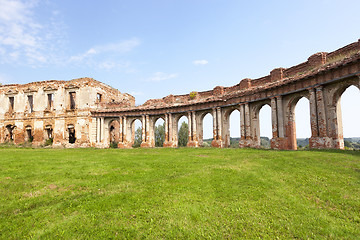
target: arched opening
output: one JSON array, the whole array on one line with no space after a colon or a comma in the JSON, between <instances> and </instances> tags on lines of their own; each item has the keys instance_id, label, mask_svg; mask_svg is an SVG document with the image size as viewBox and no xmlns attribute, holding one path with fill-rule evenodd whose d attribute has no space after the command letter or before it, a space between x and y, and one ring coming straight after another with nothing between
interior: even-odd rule
<instances>
[{"instance_id":1,"label":"arched opening","mask_svg":"<svg viewBox=\"0 0 360 240\"><path fill-rule=\"evenodd\" d=\"M46 125L45 128L45 133L46 131L45 137L46 135L46 140L51 139L53 139L53 130L51 125Z\"/></svg>"},{"instance_id":2,"label":"arched opening","mask_svg":"<svg viewBox=\"0 0 360 240\"><path fill-rule=\"evenodd\" d=\"M4 137L5 142L14 141L14 136L13 131L15 127L14 125L10 125L10 124L6 126L5 135L5 139Z\"/></svg>"},{"instance_id":3,"label":"arched opening","mask_svg":"<svg viewBox=\"0 0 360 240\"><path fill-rule=\"evenodd\" d=\"M239 142L241 137L240 128L240 111L237 109L235 109L230 113L229 118L229 130L230 142L230 146L228 147L235 148L239 148Z\"/></svg>"},{"instance_id":4,"label":"arched opening","mask_svg":"<svg viewBox=\"0 0 360 240\"><path fill-rule=\"evenodd\" d=\"M120 129L119 121L115 120L114 120L110 122L109 127L110 146L110 147L117 148L118 146L120 136L119 127Z\"/></svg>"},{"instance_id":5,"label":"arched opening","mask_svg":"<svg viewBox=\"0 0 360 240\"><path fill-rule=\"evenodd\" d=\"M299 100L298 100L295 106L295 122L296 128L295 135L298 149L308 149L309 145L309 140L311 136L311 132L310 113L310 105L309 100L305 97L303 97Z\"/></svg>"},{"instance_id":6,"label":"arched opening","mask_svg":"<svg viewBox=\"0 0 360 240\"><path fill-rule=\"evenodd\" d=\"M131 126L132 138L133 146L131 146L135 148L140 147L140 146L142 142L142 123L139 119L135 119L132 123Z\"/></svg>"},{"instance_id":7,"label":"arched opening","mask_svg":"<svg viewBox=\"0 0 360 240\"><path fill-rule=\"evenodd\" d=\"M28 125L28 126L25 127L26 134L25 135L25 141L27 142L31 142L33 141L32 128L32 127Z\"/></svg>"},{"instance_id":8,"label":"arched opening","mask_svg":"<svg viewBox=\"0 0 360 240\"><path fill-rule=\"evenodd\" d=\"M188 130L189 128L188 123L188 119L186 116L182 116L178 121L178 147L183 147L187 146L188 140Z\"/></svg>"},{"instance_id":9,"label":"arched opening","mask_svg":"<svg viewBox=\"0 0 360 240\"><path fill-rule=\"evenodd\" d=\"M342 93L340 99L340 103L341 109L337 109L341 114L341 118L342 120L338 127L341 128L342 126L342 133L344 140L344 144L345 148L350 149L360 149L360 129L358 126L358 122L360 118L360 112L356 110L358 109L358 104L360 101L360 93L359 89L355 86L351 85Z\"/></svg>"},{"instance_id":10,"label":"arched opening","mask_svg":"<svg viewBox=\"0 0 360 240\"><path fill-rule=\"evenodd\" d=\"M70 124L69 126L68 124L69 143L71 144L75 143L76 139L75 130L74 125Z\"/></svg>"},{"instance_id":11,"label":"arched opening","mask_svg":"<svg viewBox=\"0 0 360 240\"><path fill-rule=\"evenodd\" d=\"M53 143L53 132L52 125L46 125L45 128L45 132L44 136L45 140L45 146L52 145Z\"/></svg>"},{"instance_id":12,"label":"arched opening","mask_svg":"<svg viewBox=\"0 0 360 240\"><path fill-rule=\"evenodd\" d=\"M202 131L203 132L199 134L202 136L202 140L200 140L201 146L204 147L211 147L211 143L213 139L213 117L211 113L206 113L202 120L202 127L200 131Z\"/></svg>"},{"instance_id":13,"label":"arched opening","mask_svg":"<svg viewBox=\"0 0 360 240\"><path fill-rule=\"evenodd\" d=\"M160 118L159 118L155 121L154 126L154 135L155 147L163 147L163 146L165 139L165 124L164 119Z\"/></svg>"},{"instance_id":14,"label":"arched opening","mask_svg":"<svg viewBox=\"0 0 360 240\"><path fill-rule=\"evenodd\" d=\"M270 148L270 140L272 137L272 128L271 111L271 107L267 104L266 104L262 106L259 112L259 116L260 138L260 146L266 148Z\"/></svg>"}]
</instances>

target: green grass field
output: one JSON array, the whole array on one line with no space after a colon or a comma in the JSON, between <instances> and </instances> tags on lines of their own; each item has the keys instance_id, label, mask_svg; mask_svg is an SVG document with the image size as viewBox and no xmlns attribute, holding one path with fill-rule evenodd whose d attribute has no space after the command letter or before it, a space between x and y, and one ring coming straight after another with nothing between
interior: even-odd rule
<instances>
[{"instance_id":1,"label":"green grass field","mask_svg":"<svg viewBox=\"0 0 360 240\"><path fill-rule=\"evenodd\" d=\"M28 238L43 239L181 239L236 239L240 238L251 239L257 238L266 239L360 239L360 151L282 151L243 149L191 149L187 148L177 149L39 149L1 148L0 153L0 239L24 239Z\"/></svg>"}]
</instances>

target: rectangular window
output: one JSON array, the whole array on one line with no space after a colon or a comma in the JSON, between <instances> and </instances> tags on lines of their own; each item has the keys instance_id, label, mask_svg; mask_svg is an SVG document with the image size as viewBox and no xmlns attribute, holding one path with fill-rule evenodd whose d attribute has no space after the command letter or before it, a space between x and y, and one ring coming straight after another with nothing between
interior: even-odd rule
<instances>
[{"instance_id":1,"label":"rectangular window","mask_svg":"<svg viewBox=\"0 0 360 240\"><path fill-rule=\"evenodd\" d=\"M9 110L10 112L14 111L14 97L9 97Z\"/></svg>"},{"instance_id":2,"label":"rectangular window","mask_svg":"<svg viewBox=\"0 0 360 240\"><path fill-rule=\"evenodd\" d=\"M49 110L52 109L53 103L53 94L47 94L48 102L48 107L47 107Z\"/></svg>"},{"instance_id":3,"label":"rectangular window","mask_svg":"<svg viewBox=\"0 0 360 240\"><path fill-rule=\"evenodd\" d=\"M97 102L101 102L102 98L102 95L98 93L97 94Z\"/></svg>"},{"instance_id":4,"label":"rectangular window","mask_svg":"<svg viewBox=\"0 0 360 240\"><path fill-rule=\"evenodd\" d=\"M76 99L76 92L71 92L69 93L70 97L70 109L75 109L76 107L75 101Z\"/></svg>"},{"instance_id":5,"label":"rectangular window","mask_svg":"<svg viewBox=\"0 0 360 240\"><path fill-rule=\"evenodd\" d=\"M28 97L28 101L29 111L31 114L33 111L33 96L31 95L26 96Z\"/></svg>"}]
</instances>

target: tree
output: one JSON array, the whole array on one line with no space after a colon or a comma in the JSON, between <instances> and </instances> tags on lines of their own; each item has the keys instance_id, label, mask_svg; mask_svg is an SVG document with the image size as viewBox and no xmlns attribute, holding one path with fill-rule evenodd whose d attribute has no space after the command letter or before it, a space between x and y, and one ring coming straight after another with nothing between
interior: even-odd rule
<instances>
[{"instance_id":1,"label":"tree","mask_svg":"<svg viewBox=\"0 0 360 240\"><path fill-rule=\"evenodd\" d=\"M135 132L134 141L133 147L136 147L134 148L140 147L140 146L142 142L142 128L139 127Z\"/></svg>"},{"instance_id":2,"label":"tree","mask_svg":"<svg viewBox=\"0 0 360 240\"><path fill-rule=\"evenodd\" d=\"M158 147L163 147L163 144L165 140L165 123L162 125L155 126L155 146Z\"/></svg>"},{"instance_id":3,"label":"tree","mask_svg":"<svg viewBox=\"0 0 360 240\"><path fill-rule=\"evenodd\" d=\"M182 122L181 126L178 133L178 146L182 147L187 145L188 139L188 124L186 122Z\"/></svg>"}]
</instances>

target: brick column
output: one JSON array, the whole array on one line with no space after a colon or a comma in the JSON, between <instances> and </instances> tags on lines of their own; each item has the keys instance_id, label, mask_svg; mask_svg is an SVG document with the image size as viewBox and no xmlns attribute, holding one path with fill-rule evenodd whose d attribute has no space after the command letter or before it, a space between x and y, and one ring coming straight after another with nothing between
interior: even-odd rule
<instances>
[{"instance_id":1,"label":"brick column","mask_svg":"<svg viewBox=\"0 0 360 240\"><path fill-rule=\"evenodd\" d=\"M319 136L318 131L318 125L317 106L315 92L313 88L309 89L308 88L309 93L310 111L311 130L311 137L317 137Z\"/></svg>"},{"instance_id":2,"label":"brick column","mask_svg":"<svg viewBox=\"0 0 360 240\"><path fill-rule=\"evenodd\" d=\"M169 134L168 132L169 137L169 141L173 141L173 123L172 114L170 113L168 114L169 128Z\"/></svg>"},{"instance_id":3,"label":"brick column","mask_svg":"<svg viewBox=\"0 0 360 240\"><path fill-rule=\"evenodd\" d=\"M240 127L241 139L245 139L246 135L245 134L245 106L246 105L242 104L240 106Z\"/></svg>"},{"instance_id":4,"label":"brick column","mask_svg":"<svg viewBox=\"0 0 360 240\"><path fill-rule=\"evenodd\" d=\"M278 127L277 110L277 106L275 97L272 97L271 100L271 108L272 128L272 138L274 138L274 139L278 137Z\"/></svg>"},{"instance_id":5,"label":"brick column","mask_svg":"<svg viewBox=\"0 0 360 240\"><path fill-rule=\"evenodd\" d=\"M146 137L146 142L150 143L150 126L149 119L149 115L146 115L145 117L146 121L145 119L146 123L146 127L145 131Z\"/></svg>"},{"instance_id":6,"label":"brick column","mask_svg":"<svg viewBox=\"0 0 360 240\"><path fill-rule=\"evenodd\" d=\"M212 116L213 114L213 140L217 140L218 139L217 128L217 115L215 107L213 110Z\"/></svg>"},{"instance_id":7,"label":"brick column","mask_svg":"<svg viewBox=\"0 0 360 240\"><path fill-rule=\"evenodd\" d=\"M249 105L247 102L244 107L245 113L245 133L246 139L250 139L251 137L251 133L250 116L250 110Z\"/></svg>"},{"instance_id":8,"label":"brick column","mask_svg":"<svg viewBox=\"0 0 360 240\"><path fill-rule=\"evenodd\" d=\"M326 116L325 111L325 107L323 93L322 88L321 86L316 88L316 96L317 104L318 118L319 136L322 137L326 137L327 135Z\"/></svg>"},{"instance_id":9,"label":"brick column","mask_svg":"<svg viewBox=\"0 0 360 240\"><path fill-rule=\"evenodd\" d=\"M142 117L142 143L146 142L146 131L145 133L146 129L146 125L145 116L144 114Z\"/></svg>"},{"instance_id":10,"label":"brick column","mask_svg":"<svg viewBox=\"0 0 360 240\"><path fill-rule=\"evenodd\" d=\"M196 120L196 115L195 111L193 112L192 113L192 124L193 126L192 131L192 135L193 141L197 141L197 130L196 125L197 127Z\"/></svg>"},{"instance_id":11,"label":"brick column","mask_svg":"<svg viewBox=\"0 0 360 240\"><path fill-rule=\"evenodd\" d=\"M278 130L278 137L283 138L284 138L284 118L283 109L282 96L278 96L277 99L277 110Z\"/></svg>"},{"instance_id":12,"label":"brick column","mask_svg":"<svg viewBox=\"0 0 360 240\"><path fill-rule=\"evenodd\" d=\"M101 142L104 142L105 140L105 130L104 117L101 117L101 133L100 134L101 138Z\"/></svg>"},{"instance_id":13,"label":"brick column","mask_svg":"<svg viewBox=\"0 0 360 240\"><path fill-rule=\"evenodd\" d=\"M168 114L165 114L165 141L169 141L169 119Z\"/></svg>"},{"instance_id":14,"label":"brick column","mask_svg":"<svg viewBox=\"0 0 360 240\"><path fill-rule=\"evenodd\" d=\"M123 142L127 142L127 125L126 120L127 120L125 115L123 118Z\"/></svg>"},{"instance_id":15,"label":"brick column","mask_svg":"<svg viewBox=\"0 0 360 240\"><path fill-rule=\"evenodd\" d=\"M119 117L119 142L123 142L123 118L121 117Z\"/></svg>"},{"instance_id":16,"label":"brick column","mask_svg":"<svg viewBox=\"0 0 360 240\"><path fill-rule=\"evenodd\" d=\"M96 126L97 124L96 131L96 142L99 143L100 143L101 139L101 118L97 117L96 120Z\"/></svg>"},{"instance_id":17,"label":"brick column","mask_svg":"<svg viewBox=\"0 0 360 240\"><path fill-rule=\"evenodd\" d=\"M221 109L219 106L217 109L217 117L218 133L218 140L222 140L222 122Z\"/></svg>"},{"instance_id":18,"label":"brick column","mask_svg":"<svg viewBox=\"0 0 360 240\"><path fill-rule=\"evenodd\" d=\"M191 142L192 140L192 122L191 113L189 110L188 115L188 142Z\"/></svg>"}]
</instances>

